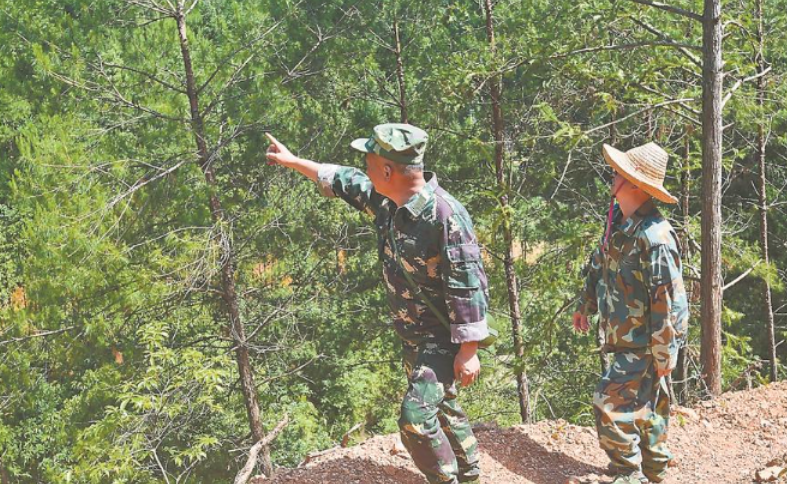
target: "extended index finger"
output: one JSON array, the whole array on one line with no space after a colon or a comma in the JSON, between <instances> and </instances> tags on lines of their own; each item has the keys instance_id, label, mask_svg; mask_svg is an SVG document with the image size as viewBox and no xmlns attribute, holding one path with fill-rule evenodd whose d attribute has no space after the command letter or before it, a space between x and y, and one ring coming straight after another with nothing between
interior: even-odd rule
<instances>
[{"instance_id":1,"label":"extended index finger","mask_svg":"<svg viewBox=\"0 0 787 484\"><path fill-rule=\"evenodd\" d=\"M268 132L264 132L265 135L271 143L277 146L281 144L271 133Z\"/></svg>"}]
</instances>

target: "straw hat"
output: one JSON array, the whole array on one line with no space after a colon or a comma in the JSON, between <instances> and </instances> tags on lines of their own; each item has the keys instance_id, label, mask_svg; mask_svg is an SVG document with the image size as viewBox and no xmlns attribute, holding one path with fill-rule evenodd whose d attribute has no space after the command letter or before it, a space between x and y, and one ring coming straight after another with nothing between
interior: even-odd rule
<instances>
[{"instance_id":1,"label":"straw hat","mask_svg":"<svg viewBox=\"0 0 787 484\"><path fill-rule=\"evenodd\" d=\"M677 198L670 194L663 186L668 159L668 155L660 146L653 142L630 150L625 153L605 143L603 149L604 156L608 163L620 174L630 182L660 201L673 204L678 202Z\"/></svg>"}]
</instances>

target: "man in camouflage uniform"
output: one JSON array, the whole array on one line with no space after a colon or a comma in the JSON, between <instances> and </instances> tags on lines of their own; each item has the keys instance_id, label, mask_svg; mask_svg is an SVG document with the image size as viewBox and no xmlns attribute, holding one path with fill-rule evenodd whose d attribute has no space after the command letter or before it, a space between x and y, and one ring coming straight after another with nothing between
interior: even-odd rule
<instances>
[{"instance_id":1,"label":"man in camouflage uniform","mask_svg":"<svg viewBox=\"0 0 787 484\"><path fill-rule=\"evenodd\" d=\"M417 466L431 483L478 482L480 473L476 441L467 418L457 402L456 380L466 387L479 376L480 366L476 352L478 343L489 335L486 318L488 300L487 282L471 220L464 207L440 187L434 174L423 170L422 162L427 142L426 132L408 124L386 124L375 127L372 137L355 140L350 146L366 155L366 173L354 168L313 162L296 157L270 135L271 144L267 156L270 161L295 169L315 181L325 196L341 198L351 206L373 217L378 236L378 252L394 326L403 343L405 364L409 385L401 407L400 427L402 440Z\"/></svg>"},{"instance_id":2,"label":"man in camouflage uniform","mask_svg":"<svg viewBox=\"0 0 787 484\"><path fill-rule=\"evenodd\" d=\"M670 407L666 378L676 365L678 350L687 332L688 305L682 277L681 258L676 232L654 205L652 197L668 203L677 202L663 187L668 155L657 144L650 143L624 153L608 145L603 146L605 158L616 172L611 194L619 204L611 205L605 235L585 270L586 281L574 319L574 327L583 332L589 329L587 316L598 312L605 342L603 350L613 354L611 365L594 392L594 408L600 444L611 460L610 468L616 475L615 484L663 482L671 456L666 444Z\"/></svg>"}]
</instances>

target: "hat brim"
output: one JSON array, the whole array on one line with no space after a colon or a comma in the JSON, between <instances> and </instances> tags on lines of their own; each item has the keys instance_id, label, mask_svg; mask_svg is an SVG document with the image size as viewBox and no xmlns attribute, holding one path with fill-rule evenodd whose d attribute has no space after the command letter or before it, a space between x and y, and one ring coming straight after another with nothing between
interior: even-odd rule
<instances>
[{"instance_id":1,"label":"hat brim","mask_svg":"<svg viewBox=\"0 0 787 484\"><path fill-rule=\"evenodd\" d=\"M370 138L360 138L356 139L350 143L351 148L357 151L364 153L373 153L367 146L368 142L369 142Z\"/></svg>"},{"instance_id":2,"label":"hat brim","mask_svg":"<svg viewBox=\"0 0 787 484\"><path fill-rule=\"evenodd\" d=\"M677 198L671 194L661 185L656 185L647 180L643 179L634 169L627 154L607 144L603 144L603 153L607 162L616 172L620 174L630 182L653 197L665 203L674 204L678 202Z\"/></svg>"}]
</instances>

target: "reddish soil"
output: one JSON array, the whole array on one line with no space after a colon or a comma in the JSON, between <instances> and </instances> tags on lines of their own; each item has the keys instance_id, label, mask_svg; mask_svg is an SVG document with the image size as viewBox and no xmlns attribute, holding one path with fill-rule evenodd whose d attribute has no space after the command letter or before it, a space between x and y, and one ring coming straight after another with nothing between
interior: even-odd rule
<instances>
[{"instance_id":1,"label":"reddish soil","mask_svg":"<svg viewBox=\"0 0 787 484\"><path fill-rule=\"evenodd\" d=\"M787 468L787 382L747 391L726 394L712 402L705 402L693 409L678 409L672 421L669 444L677 459L665 484L736 484L756 482L756 473L774 463ZM594 429L575 426L559 421L545 421L537 424L518 426L505 429L479 428L477 432L482 454L483 484L552 484L610 482L604 474L607 462L604 452L598 448ZM332 450L319 455L297 469L282 470L272 479L257 482L268 484L426 484L425 480L417 471L396 435L374 437L354 447ZM787 477L777 482L787 483Z\"/></svg>"}]
</instances>

